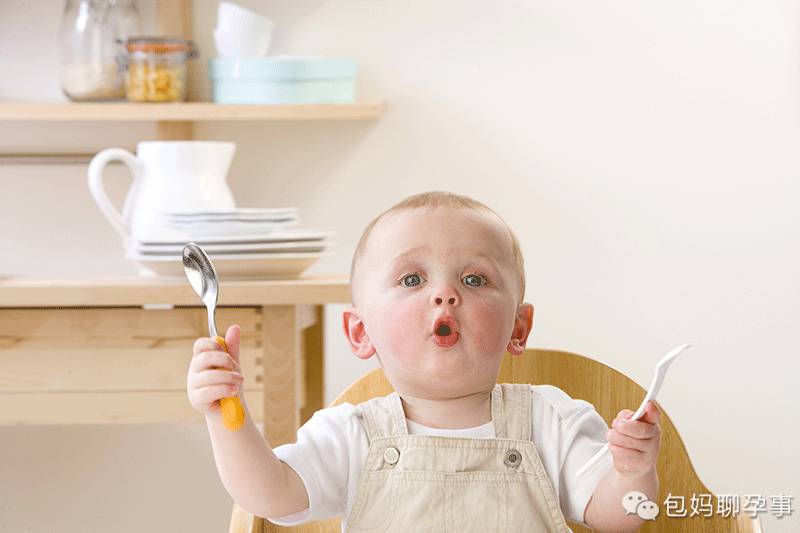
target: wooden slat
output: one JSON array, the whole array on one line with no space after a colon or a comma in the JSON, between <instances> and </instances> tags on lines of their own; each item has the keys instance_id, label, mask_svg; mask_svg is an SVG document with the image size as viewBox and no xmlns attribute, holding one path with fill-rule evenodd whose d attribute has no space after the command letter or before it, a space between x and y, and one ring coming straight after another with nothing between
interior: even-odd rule
<instances>
[{"instance_id":1,"label":"wooden slat","mask_svg":"<svg viewBox=\"0 0 800 533\"><path fill-rule=\"evenodd\" d=\"M2 371L0 375L0 392L33 393L125 391L142 392L174 391L186 389L186 377L192 356L191 343L179 349L95 349L75 350L66 349L36 350L18 349L2 352ZM240 349L240 362L245 380L244 387L259 387L263 379L262 366L256 363L262 356L261 348Z\"/></svg>"},{"instance_id":2,"label":"wooden slat","mask_svg":"<svg viewBox=\"0 0 800 533\"><path fill-rule=\"evenodd\" d=\"M299 366L301 347L297 309L293 306L267 306L262 309L264 324L262 338L264 350L263 373L265 377L264 388L264 436L273 448L296 440L296 432L300 424L300 408L298 404L298 396L302 385Z\"/></svg>"},{"instance_id":3,"label":"wooden slat","mask_svg":"<svg viewBox=\"0 0 800 533\"><path fill-rule=\"evenodd\" d=\"M164 423L189 422L199 422L204 419L190 404L185 390L166 392L72 393L0 393L0 425L52 425L97 424ZM262 420L262 395L260 389L251 390L245 389L244 394L251 416L256 420Z\"/></svg>"},{"instance_id":4,"label":"wooden slat","mask_svg":"<svg viewBox=\"0 0 800 533\"><path fill-rule=\"evenodd\" d=\"M68 307L135 306L164 303L180 306L196 306L201 302L185 279L168 279L129 278L107 279L89 278L57 279L14 277L0 278L0 307ZM220 280L219 305L237 306L244 305L264 305L346 303L350 301L348 280L346 276L314 276L293 280Z\"/></svg>"},{"instance_id":5,"label":"wooden slat","mask_svg":"<svg viewBox=\"0 0 800 533\"><path fill-rule=\"evenodd\" d=\"M51 350L81 349L90 346L92 350L102 348L124 349L129 348L152 349L182 348L190 351L196 338L209 336L207 325L207 313L204 307L193 307L168 310L146 310L139 308L116 308L112 310L99 308L29 309L0 309L0 350L20 349L33 350L38 349ZM242 329L243 348L260 347L261 308L251 307L235 308L221 307L216 310L217 327L223 335L228 326L238 323Z\"/></svg>"},{"instance_id":6,"label":"wooden slat","mask_svg":"<svg viewBox=\"0 0 800 533\"><path fill-rule=\"evenodd\" d=\"M376 119L384 113L385 105L381 102L360 102L349 104L271 104L267 105L245 104L217 104L209 102L143 103L50 103L28 102L0 102L0 121L53 122L98 122L121 121L142 122L165 121L292 121L321 120L361 120Z\"/></svg>"}]
</instances>

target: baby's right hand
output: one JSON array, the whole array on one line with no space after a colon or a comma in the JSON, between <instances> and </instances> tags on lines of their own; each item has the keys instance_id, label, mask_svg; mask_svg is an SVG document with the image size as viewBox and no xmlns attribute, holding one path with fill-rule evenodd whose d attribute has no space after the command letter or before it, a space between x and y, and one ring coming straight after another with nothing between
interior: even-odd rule
<instances>
[{"instance_id":1,"label":"baby's right hand","mask_svg":"<svg viewBox=\"0 0 800 533\"><path fill-rule=\"evenodd\" d=\"M238 395L243 381L238 359L239 352L240 330L239 326L231 326L227 332L225 340L229 350L228 354L210 337L199 338L195 341L187 378L187 389L190 402L197 411L204 415L219 408L218 400Z\"/></svg>"}]
</instances>

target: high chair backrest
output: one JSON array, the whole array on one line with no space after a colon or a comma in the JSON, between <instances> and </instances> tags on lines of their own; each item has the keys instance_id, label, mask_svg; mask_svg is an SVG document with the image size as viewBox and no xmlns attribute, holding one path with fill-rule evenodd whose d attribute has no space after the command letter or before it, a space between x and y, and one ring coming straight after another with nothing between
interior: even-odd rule
<instances>
[{"instance_id":1,"label":"high chair backrest","mask_svg":"<svg viewBox=\"0 0 800 533\"><path fill-rule=\"evenodd\" d=\"M667 414L660 405L662 438L657 467L659 479L659 494L656 501L661 511L655 521L647 521L639 531L665 533L680 532L761 533L760 521L743 512L727 517L718 512L717 501L696 474L680 436ZM608 425L622 409L636 409L646 394L646 390L620 372L598 361L573 353L553 350L527 349L523 356L515 357L506 354L501 366L498 382L515 383L548 384L558 387L575 399L582 399L593 404ZM266 531L291 531L297 533L337 533L341 531L339 518L288 528L281 528L261 519L249 517L236 507L232 519L230 533L258 533ZM385 377L381 369L376 369L360 378L335 399L332 405L347 402L357 404L374 397L387 395L394 390ZM682 518L668 516L665 502L671 493L673 502L682 497L686 516ZM692 518L692 495L711 499L712 510L710 518L702 508ZM573 523L569 523L575 533L590 532L589 528ZM677 508L669 512L674 515Z\"/></svg>"}]
</instances>

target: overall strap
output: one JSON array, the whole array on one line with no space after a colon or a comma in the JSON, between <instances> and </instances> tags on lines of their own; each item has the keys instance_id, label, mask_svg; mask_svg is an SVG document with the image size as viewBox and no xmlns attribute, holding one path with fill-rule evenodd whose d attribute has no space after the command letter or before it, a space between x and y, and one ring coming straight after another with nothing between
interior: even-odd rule
<instances>
[{"instance_id":1,"label":"overall strap","mask_svg":"<svg viewBox=\"0 0 800 533\"><path fill-rule=\"evenodd\" d=\"M386 396L373 398L363 403L359 404L363 414L364 426L367 433L368 440L371 441L375 438L384 436L407 435L408 433L401 401L401 399L396 391Z\"/></svg>"},{"instance_id":2,"label":"overall strap","mask_svg":"<svg viewBox=\"0 0 800 533\"><path fill-rule=\"evenodd\" d=\"M531 428L532 415L531 410L531 391L529 383L516 384L504 383L495 385L492 396L492 415L495 427L496 438L504 438L529 441L532 437Z\"/></svg>"}]
</instances>

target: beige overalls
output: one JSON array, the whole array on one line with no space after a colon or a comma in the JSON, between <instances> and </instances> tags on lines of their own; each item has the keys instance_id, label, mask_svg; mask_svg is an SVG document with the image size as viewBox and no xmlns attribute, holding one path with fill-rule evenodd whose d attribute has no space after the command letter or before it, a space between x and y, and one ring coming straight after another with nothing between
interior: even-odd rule
<instances>
[{"instance_id":1,"label":"beige overalls","mask_svg":"<svg viewBox=\"0 0 800 533\"><path fill-rule=\"evenodd\" d=\"M531 439L531 390L528 384L496 384L491 394L491 410L496 439L480 439L408 434L401 400L397 392L362 403L364 423L370 445L360 480L356 501L348 518L347 532L409 532L426 531L447 533L476 532L570 532L558 505L554 490Z\"/></svg>"}]
</instances>

